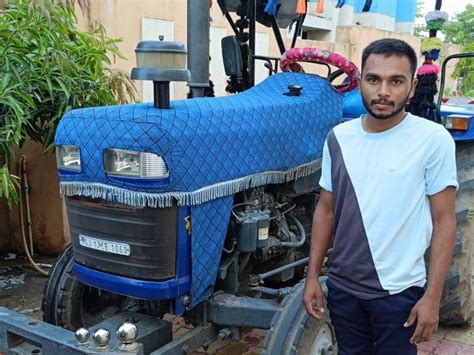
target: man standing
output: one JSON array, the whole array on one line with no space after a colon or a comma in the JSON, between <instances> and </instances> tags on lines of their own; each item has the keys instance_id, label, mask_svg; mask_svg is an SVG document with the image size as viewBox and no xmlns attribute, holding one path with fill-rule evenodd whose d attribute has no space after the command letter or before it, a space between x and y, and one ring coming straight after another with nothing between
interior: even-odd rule
<instances>
[{"instance_id":1,"label":"man standing","mask_svg":"<svg viewBox=\"0 0 474 355\"><path fill-rule=\"evenodd\" d=\"M416 344L427 341L437 329L440 301L444 283L453 252L456 231L455 208L456 170L454 142L448 132L440 125L405 112L405 105L415 92L416 53L407 43L394 39L383 39L372 43L363 51L360 90L368 115L339 125L328 134L324 147L320 199L313 218L310 259L303 300L307 311L313 317L321 319L324 313L324 295L318 280L323 261L332 239L332 254L329 267L327 304L335 331L340 355L355 354L417 354ZM428 281L424 261L425 251L431 245Z\"/></svg>"}]
</instances>

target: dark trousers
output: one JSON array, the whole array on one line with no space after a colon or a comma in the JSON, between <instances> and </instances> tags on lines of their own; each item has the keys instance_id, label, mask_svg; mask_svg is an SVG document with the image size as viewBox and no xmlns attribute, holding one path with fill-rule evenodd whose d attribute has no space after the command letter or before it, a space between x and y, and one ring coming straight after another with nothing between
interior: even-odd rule
<instances>
[{"instance_id":1,"label":"dark trousers","mask_svg":"<svg viewBox=\"0 0 474 355\"><path fill-rule=\"evenodd\" d=\"M370 300L363 300L340 290L328 279L327 284L328 290L327 303L330 314L331 322L335 330L339 355L417 355L417 346L409 342L414 332L416 324L408 328L402 327L409 315L412 308L424 293L424 289L420 287L412 287L398 294Z\"/></svg>"}]
</instances>

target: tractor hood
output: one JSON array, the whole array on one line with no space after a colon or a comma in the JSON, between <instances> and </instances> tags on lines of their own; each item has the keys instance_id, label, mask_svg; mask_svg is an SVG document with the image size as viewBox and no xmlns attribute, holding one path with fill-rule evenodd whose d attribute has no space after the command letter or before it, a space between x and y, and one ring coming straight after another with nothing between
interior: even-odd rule
<instances>
[{"instance_id":1,"label":"tractor hood","mask_svg":"<svg viewBox=\"0 0 474 355\"><path fill-rule=\"evenodd\" d=\"M255 87L237 95L214 98L201 98L173 101L171 109L155 109L152 103L90 108L74 110L65 115L58 126L55 142L57 146L74 145L80 148L81 171L76 173L59 171L61 193L68 196L85 196L119 202L138 207L165 207L177 202L181 205L197 205L219 197L228 196L252 187L273 183L280 183L313 173L319 169L324 140L329 130L342 120L342 96L324 79L310 74L283 73L274 75ZM144 179L121 179L107 175L104 166L104 152L110 148L153 153L163 157L170 175L166 180L158 182ZM302 86L300 96L285 96L290 85Z\"/></svg>"}]
</instances>

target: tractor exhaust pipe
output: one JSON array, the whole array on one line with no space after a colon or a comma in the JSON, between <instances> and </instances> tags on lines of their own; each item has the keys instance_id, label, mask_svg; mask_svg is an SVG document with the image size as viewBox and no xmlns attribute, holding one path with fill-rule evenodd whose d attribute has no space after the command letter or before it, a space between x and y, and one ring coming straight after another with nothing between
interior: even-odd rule
<instances>
[{"instance_id":1,"label":"tractor exhaust pipe","mask_svg":"<svg viewBox=\"0 0 474 355\"><path fill-rule=\"evenodd\" d=\"M209 53L210 29L209 25L210 17L210 9L208 0L187 0L187 37L188 59L188 68L191 73L191 79L188 83L193 97L203 97L205 89L209 87Z\"/></svg>"}]
</instances>

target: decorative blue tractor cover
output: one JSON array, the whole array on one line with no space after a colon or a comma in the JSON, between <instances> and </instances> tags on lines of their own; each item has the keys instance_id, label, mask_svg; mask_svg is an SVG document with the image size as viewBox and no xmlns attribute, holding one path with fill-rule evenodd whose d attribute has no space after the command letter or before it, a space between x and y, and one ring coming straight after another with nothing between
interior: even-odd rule
<instances>
[{"instance_id":1,"label":"decorative blue tractor cover","mask_svg":"<svg viewBox=\"0 0 474 355\"><path fill-rule=\"evenodd\" d=\"M342 120L343 97L323 78L309 74L281 73L270 77L260 84L238 95L215 98L202 98L174 101L170 110L156 109L152 103L79 109L71 111L62 118L56 134L56 145L75 145L80 147L82 171L76 174L59 173L61 194L68 196L85 196L123 203L135 207L166 207L175 204L192 207L192 263L191 306L208 297L213 286L230 215L234 194L252 187L273 183L281 183L311 174L319 169L324 139L331 128ZM110 148L156 153L163 158L169 171L169 177L165 182L127 181L107 176L103 164L103 152ZM289 85L303 86L300 96L285 96Z\"/></svg>"}]
</instances>

